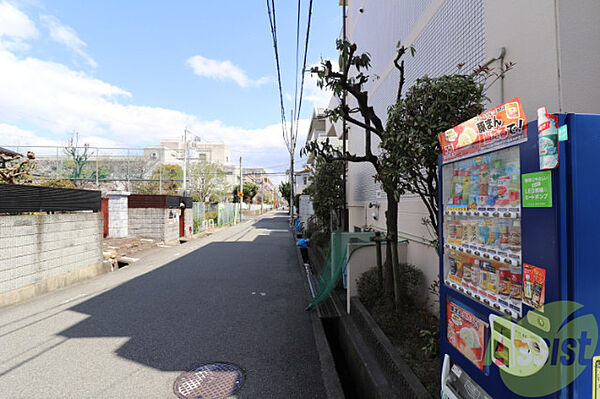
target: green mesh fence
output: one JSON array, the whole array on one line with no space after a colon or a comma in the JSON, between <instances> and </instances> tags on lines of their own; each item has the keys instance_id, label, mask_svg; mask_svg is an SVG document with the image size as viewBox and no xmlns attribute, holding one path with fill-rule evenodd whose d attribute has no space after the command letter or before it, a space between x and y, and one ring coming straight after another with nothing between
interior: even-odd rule
<instances>
[{"instance_id":1,"label":"green mesh fence","mask_svg":"<svg viewBox=\"0 0 600 399\"><path fill-rule=\"evenodd\" d=\"M205 219L205 204L201 202L193 202L193 232L196 233L204 230L203 222Z\"/></svg>"},{"instance_id":2,"label":"green mesh fence","mask_svg":"<svg viewBox=\"0 0 600 399\"><path fill-rule=\"evenodd\" d=\"M317 307L327 299L337 284L342 274L351 255L347 253L348 244L355 243L362 243L366 245L374 245L370 238L374 236L374 232L360 232L360 233L335 231L331 234L329 246L324 267L319 276L319 284L317 292L308 307L308 309Z\"/></svg>"},{"instance_id":3,"label":"green mesh fence","mask_svg":"<svg viewBox=\"0 0 600 399\"><path fill-rule=\"evenodd\" d=\"M218 206L217 226L222 226L239 222L239 203L219 203Z\"/></svg>"}]
</instances>

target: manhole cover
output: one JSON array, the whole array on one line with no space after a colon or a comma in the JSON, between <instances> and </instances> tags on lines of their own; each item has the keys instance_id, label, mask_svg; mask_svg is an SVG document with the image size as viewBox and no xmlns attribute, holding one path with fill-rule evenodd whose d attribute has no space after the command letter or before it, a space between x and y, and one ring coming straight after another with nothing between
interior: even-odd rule
<instances>
[{"instance_id":1,"label":"manhole cover","mask_svg":"<svg viewBox=\"0 0 600 399\"><path fill-rule=\"evenodd\" d=\"M191 371L182 373L175 381L173 389L175 394L180 398L185 399L221 399L229 397L239 391L245 381L245 373L243 369L233 364L218 362L203 365Z\"/></svg>"}]
</instances>

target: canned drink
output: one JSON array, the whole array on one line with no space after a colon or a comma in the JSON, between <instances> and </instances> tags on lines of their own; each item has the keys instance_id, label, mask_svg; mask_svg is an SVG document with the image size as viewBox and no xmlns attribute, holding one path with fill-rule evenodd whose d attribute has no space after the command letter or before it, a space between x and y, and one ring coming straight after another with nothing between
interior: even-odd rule
<instances>
[{"instance_id":1,"label":"canned drink","mask_svg":"<svg viewBox=\"0 0 600 399\"><path fill-rule=\"evenodd\" d=\"M457 273L457 266L456 261L453 257L449 257L449 262L448 260L449 266L449 273L452 275L456 275Z\"/></svg>"},{"instance_id":2,"label":"canned drink","mask_svg":"<svg viewBox=\"0 0 600 399\"><path fill-rule=\"evenodd\" d=\"M471 275L471 284L477 287L478 286L480 285L480 268L477 261L473 262L472 260Z\"/></svg>"},{"instance_id":3,"label":"canned drink","mask_svg":"<svg viewBox=\"0 0 600 399\"><path fill-rule=\"evenodd\" d=\"M511 299L519 302L522 298L522 270L520 266L511 268Z\"/></svg>"},{"instance_id":4,"label":"canned drink","mask_svg":"<svg viewBox=\"0 0 600 399\"><path fill-rule=\"evenodd\" d=\"M462 279L463 283L469 283L471 282L472 270L472 266L466 259L463 263L463 268Z\"/></svg>"},{"instance_id":5,"label":"canned drink","mask_svg":"<svg viewBox=\"0 0 600 399\"><path fill-rule=\"evenodd\" d=\"M479 263L480 273L480 282L479 287L482 289L486 290L488 289L489 281L489 275L488 271L483 265L483 261L476 260L478 261L475 261Z\"/></svg>"},{"instance_id":6,"label":"canned drink","mask_svg":"<svg viewBox=\"0 0 600 399\"><path fill-rule=\"evenodd\" d=\"M510 269L503 265L498 269L499 283L499 287L498 294L506 298L510 296L511 292L511 276Z\"/></svg>"},{"instance_id":7,"label":"canned drink","mask_svg":"<svg viewBox=\"0 0 600 399\"><path fill-rule=\"evenodd\" d=\"M484 264L485 262L485 267L487 271L488 277L488 285L487 289L490 293L495 294L499 293L498 292L499 280L498 272L494 266L488 261L483 261Z\"/></svg>"}]
</instances>

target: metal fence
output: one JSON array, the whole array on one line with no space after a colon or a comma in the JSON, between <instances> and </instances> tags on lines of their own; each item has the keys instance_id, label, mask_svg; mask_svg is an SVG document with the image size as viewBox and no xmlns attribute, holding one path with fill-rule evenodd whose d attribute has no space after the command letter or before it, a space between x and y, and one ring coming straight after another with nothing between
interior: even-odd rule
<instances>
[{"instance_id":1,"label":"metal fence","mask_svg":"<svg viewBox=\"0 0 600 399\"><path fill-rule=\"evenodd\" d=\"M0 146L22 154L30 151L35 154L35 159L32 163L30 178L36 184L65 187L73 187L89 189L99 189L104 192L109 191L121 190L141 194L177 194L183 182L182 177L182 169L172 164L182 164L183 152L166 148L106 148L85 146L81 147L25 146L4 145L0 143Z\"/></svg>"},{"instance_id":2,"label":"metal fence","mask_svg":"<svg viewBox=\"0 0 600 399\"><path fill-rule=\"evenodd\" d=\"M197 233L213 227L221 227L227 225L238 223L240 220L239 208L240 208L238 203L229 203L209 204L198 202L193 202L193 232Z\"/></svg>"}]
</instances>

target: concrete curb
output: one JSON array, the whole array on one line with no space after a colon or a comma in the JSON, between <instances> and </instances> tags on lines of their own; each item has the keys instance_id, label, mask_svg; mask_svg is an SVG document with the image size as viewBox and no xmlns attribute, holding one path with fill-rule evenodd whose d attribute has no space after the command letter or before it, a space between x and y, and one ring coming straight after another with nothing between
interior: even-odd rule
<instances>
[{"instance_id":1,"label":"concrete curb","mask_svg":"<svg viewBox=\"0 0 600 399\"><path fill-rule=\"evenodd\" d=\"M351 301L353 312L349 315L343 312L340 318L330 322L329 328L334 329L334 333L338 338L347 364L353 379L358 383L356 387L361 398L392 398L396 397L409 398L432 398L421 382L391 343L358 298L352 296ZM331 296L338 308L345 309L345 299L333 292ZM313 249L311 260L320 261L317 257L323 256ZM322 269L315 265L315 269Z\"/></svg>"},{"instance_id":2,"label":"concrete curb","mask_svg":"<svg viewBox=\"0 0 600 399\"><path fill-rule=\"evenodd\" d=\"M339 377L336 368L334 359L321 321L315 311L310 311L310 315L314 338L321 366L321 373L324 386L327 394L327 398L332 399L344 399L345 397ZM295 249L299 271L302 275L302 279L307 298L311 298L310 291L304 269L304 263L299 249L296 245L296 240L294 232L290 230L290 237Z\"/></svg>"}]
</instances>

